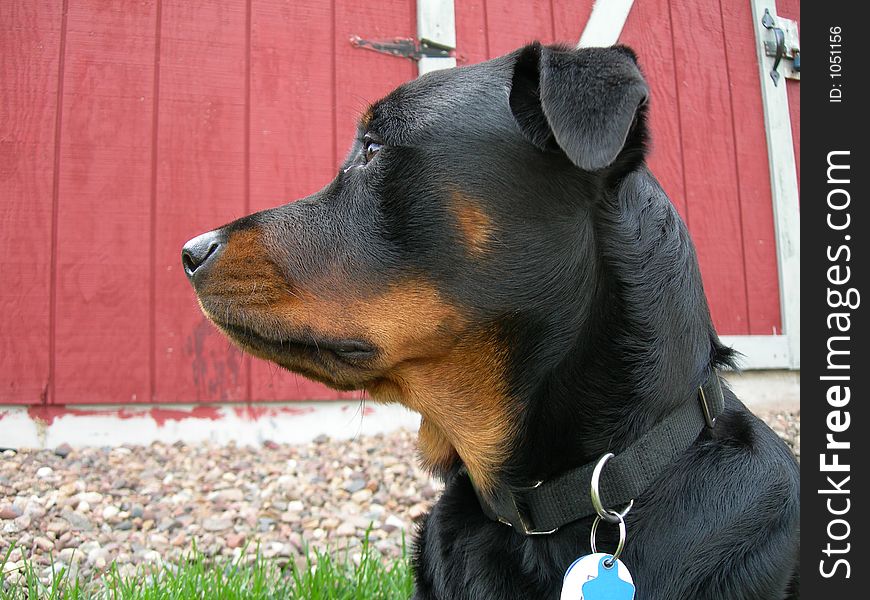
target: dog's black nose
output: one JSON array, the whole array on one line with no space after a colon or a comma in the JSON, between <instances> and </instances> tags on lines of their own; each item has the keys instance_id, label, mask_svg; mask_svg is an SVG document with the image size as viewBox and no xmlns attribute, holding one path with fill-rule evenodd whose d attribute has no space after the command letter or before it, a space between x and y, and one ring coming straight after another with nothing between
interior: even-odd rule
<instances>
[{"instance_id":1,"label":"dog's black nose","mask_svg":"<svg viewBox=\"0 0 870 600\"><path fill-rule=\"evenodd\" d=\"M217 256L224 245L224 236L218 229L198 236L188 241L184 246L182 252L182 263L186 274L188 278L192 278L197 270L201 268Z\"/></svg>"}]
</instances>

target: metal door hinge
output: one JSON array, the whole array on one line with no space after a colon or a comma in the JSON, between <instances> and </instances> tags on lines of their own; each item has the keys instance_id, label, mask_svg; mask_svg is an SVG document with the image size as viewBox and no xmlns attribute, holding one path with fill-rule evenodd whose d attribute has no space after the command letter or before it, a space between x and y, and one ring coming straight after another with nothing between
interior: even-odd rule
<instances>
[{"instance_id":1,"label":"metal door hinge","mask_svg":"<svg viewBox=\"0 0 870 600\"><path fill-rule=\"evenodd\" d=\"M424 58L447 58L453 56L453 49L441 46L427 40L419 40L408 38L395 38L391 40L366 40L356 36L351 36L350 41L354 47L368 49L377 52L418 61Z\"/></svg>"},{"instance_id":2,"label":"metal door hinge","mask_svg":"<svg viewBox=\"0 0 870 600\"><path fill-rule=\"evenodd\" d=\"M760 23L773 34L773 39L763 41L765 55L775 59L770 75L775 85L777 85L781 76L780 71L780 65L782 65L782 74L791 79L800 80L800 46L797 22L777 16L775 19L766 8Z\"/></svg>"}]
</instances>

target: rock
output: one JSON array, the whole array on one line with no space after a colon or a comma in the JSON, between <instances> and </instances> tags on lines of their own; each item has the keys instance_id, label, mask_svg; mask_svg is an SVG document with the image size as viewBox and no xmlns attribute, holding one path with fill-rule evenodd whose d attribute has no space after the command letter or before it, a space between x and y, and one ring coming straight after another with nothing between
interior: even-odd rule
<instances>
[{"instance_id":1,"label":"rock","mask_svg":"<svg viewBox=\"0 0 870 600\"><path fill-rule=\"evenodd\" d=\"M49 478L54 472L52 468L48 466L44 466L39 468L36 472L36 476L41 479Z\"/></svg>"},{"instance_id":2,"label":"rock","mask_svg":"<svg viewBox=\"0 0 870 600\"><path fill-rule=\"evenodd\" d=\"M121 511L115 506L110 505L105 507L102 511L102 517L104 520L111 521L115 519Z\"/></svg>"},{"instance_id":3,"label":"rock","mask_svg":"<svg viewBox=\"0 0 870 600\"><path fill-rule=\"evenodd\" d=\"M81 559L82 553L78 549L70 548L65 548L59 552L58 557L63 563L68 564Z\"/></svg>"},{"instance_id":4,"label":"rock","mask_svg":"<svg viewBox=\"0 0 870 600\"><path fill-rule=\"evenodd\" d=\"M96 548L87 553L86 558L86 563L92 565L97 569L101 571L106 567L109 558L109 554L107 550L103 548Z\"/></svg>"},{"instance_id":5,"label":"rock","mask_svg":"<svg viewBox=\"0 0 870 600\"><path fill-rule=\"evenodd\" d=\"M72 533L69 531L65 532L56 540L55 545L61 549L66 548L75 548L79 546L81 542L77 537L73 537Z\"/></svg>"},{"instance_id":6,"label":"rock","mask_svg":"<svg viewBox=\"0 0 870 600\"><path fill-rule=\"evenodd\" d=\"M131 520L124 520L115 525L115 529L122 531L128 531L133 528L133 524Z\"/></svg>"},{"instance_id":7,"label":"rock","mask_svg":"<svg viewBox=\"0 0 870 600\"><path fill-rule=\"evenodd\" d=\"M87 517L79 513L67 509L61 512L60 516L65 519L73 531L91 531L94 527L93 525Z\"/></svg>"},{"instance_id":8,"label":"rock","mask_svg":"<svg viewBox=\"0 0 870 600\"><path fill-rule=\"evenodd\" d=\"M18 509L12 505L6 505L0 508L0 520L10 520L15 519L22 515L22 511Z\"/></svg>"},{"instance_id":9,"label":"rock","mask_svg":"<svg viewBox=\"0 0 870 600\"><path fill-rule=\"evenodd\" d=\"M12 520L16 526L18 531L23 531L29 528L31 525L32 520L30 516L24 514Z\"/></svg>"},{"instance_id":10,"label":"rock","mask_svg":"<svg viewBox=\"0 0 870 600\"><path fill-rule=\"evenodd\" d=\"M62 520L56 520L49 523L46 529L50 532L57 534L68 531L70 528L69 522Z\"/></svg>"},{"instance_id":11,"label":"rock","mask_svg":"<svg viewBox=\"0 0 870 600\"><path fill-rule=\"evenodd\" d=\"M62 444L56 447L54 451L55 455L61 458L65 458L71 453L73 449L70 445L66 443L62 443Z\"/></svg>"},{"instance_id":12,"label":"rock","mask_svg":"<svg viewBox=\"0 0 870 600\"><path fill-rule=\"evenodd\" d=\"M222 490L217 494L219 498L227 502L240 502L244 500L244 494L242 490L237 488L230 488Z\"/></svg>"},{"instance_id":13,"label":"rock","mask_svg":"<svg viewBox=\"0 0 870 600\"><path fill-rule=\"evenodd\" d=\"M343 537L352 536L356 534L356 526L350 522L346 521L341 523L335 531L335 534Z\"/></svg>"},{"instance_id":14,"label":"rock","mask_svg":"<svg viewBox=\"0 0 870 600\"><path fill-rule=\"evenodd\" d=\"M28 516L34 519L39 519L46 515L46 509L41 506L39 502L35 500L30 500L27 504L24 509L23 514Z\"/></svg>"},{"instance_id":15,"label":"rock","mask_svg":"<svg viewBox=\"0 0 870 600\"><path fill-rule=\"evenodd\" d=\"M382 529L387 532L391 533L398 530L403 530L407 528L405 522L397 516L393 515L389 515L386 519L383 525Z\"/></svg>"},{"instance_id":16,"label":"rock","mask_svg":"<svg viewBox=\"0 0 870 600\"><path fill-rule=\"evenodd\" d=\"M368 489L363 488L356 492L351 495L351 499L352 501L360 504L365 503L371 500L372 496L372 492Z\"/></svg>"},{"instance_id":17,"label":"rock","mask_svg":"<svg viewBox=\"0 0 870 600\"><path fill-rule=\"evenodd\" d=\"M49 552L54 550L55 546L54 542L45 537L38 536L33 539L33 544L40 550L44 552Z\"/></svg>"},{"instance_id":18,"label":"rock","mask_svg":"<svg viewBox=\"0 0 870 600\"><path fill-rule=\"evenodd\" d=\"M79 550L85 555L89 555L93 551L101 549L101 546L99 542L95 540L92 540L87 542L83 543L79 546Z\"/></svg>"},{"instance_id":19,"label":"rock","mask_svg":"<svg viewBox=\"0 0 870 600\"><path fill-rule=\"evenodd\" d=\"M140 504L134 504L130 510L130 516L135 519L136 518L142 518L144 514L144 507Z\"/></svg>"},{"instance_id":20,"label":"rock","mask_svg":"<svg viewBox=\"0 0 870 600\"><path fill-rule=\"evenodd\" d=\"M232 520L227 518L207 517L202 522L202 527L205 531L212 532L222 531L231 528L233 524Z\"/></svg>"},{"instance_id":21,"label":"rock","mask_svg":"<svg viewBox=\"0 0 870 600\"><path fill-rule=\"evenodd\" d=\"M82 492L77 495L79 502L85 502L91 505L99 504L103 500L103 495L97 492Z\"/></svg>"},{"instance_id":22,"label":"rock","mask_svg":"<svg viewBox=\"0 0 870 600\"><path fill-rule=\"evenodd\" d=\"M61 485L58 489L59 492L62 496L67 497L72 496L77 493L78 489L77 482L69 482Z\"/></svg>"},{"instance_id":23,"label":"rock","mask_svg":"<svg viewBox=\"0 0 870 600\"><path fill-rule=\"evenodd\" d=\"M349 493L353 494L363 489L366 485L366 481L363 479L352 479L343 486L343 489Z\"/></svg>"},{"instance_id":24,"label":"rock","mask_svg":"<svg viewBox=\"0 0 870 600\"><path fill-rule=\"evenodd\" d=\"M226 536L225 540L227 547L232 548L237 548L243 545L246 538L245 534L241 533L233 533Z\"/></svg>"}]
</instances>

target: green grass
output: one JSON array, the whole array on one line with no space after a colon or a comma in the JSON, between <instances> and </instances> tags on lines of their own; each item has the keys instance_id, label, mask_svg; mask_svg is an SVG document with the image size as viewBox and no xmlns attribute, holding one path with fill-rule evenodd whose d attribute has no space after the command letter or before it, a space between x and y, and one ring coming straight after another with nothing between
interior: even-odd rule
<instances>
[{"instance_id":1,"label":"green grass","mask_svg":"<svg viewBox=\"0 0 870 600\"><path fill-rule=\"evenodd\" d=\"M47 584L40 581L41 568L26 562L23 568L23 579L14 585L0 583L0 600L46 599L53 600L152 600L189 599L252 600L256 599L307 600L389 600L409 598L412 592L412 578L406 550L398 560L386 561L371 547L367 534L361 547L332 553L308 550L301 568L292 562L283 568L253 550L254 560L244 564L228 558L211 559L194 549L175 565L167 564L149 571L141 569L132 575L123 576L113 563L104 574L84 581L65 570L55 571ZM1 583L11 569L7 564L12 548L0 560ZM359 566L352 559L351 552L360 553Z\"/></svg>"}]
</instances>

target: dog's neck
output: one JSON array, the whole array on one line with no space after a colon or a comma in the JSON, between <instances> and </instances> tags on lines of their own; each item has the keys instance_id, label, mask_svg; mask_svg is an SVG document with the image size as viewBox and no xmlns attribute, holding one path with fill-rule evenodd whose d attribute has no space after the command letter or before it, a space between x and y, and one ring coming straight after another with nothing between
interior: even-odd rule
<instances>
[{"instance_id":1,"label":"dog's neck","mask_svg":"<svg viewBox=\"0 0 870 600\"><path fill-rule=\"evenodd\" d=\"M628 176L594 216L598 261L593 284L586 287L595 290L587 302L590 313L556 368L525 376L537 383L525 391L526 418L517 445L503 473L504 483L515 486L551 476L598 458L604 452L624 449L680 404L695 400L698 388L712 368L728 361L729 353L719 343L710 318L694 250L682 221L654 178L644 168Z\"/></svg>"}]
</instances>

